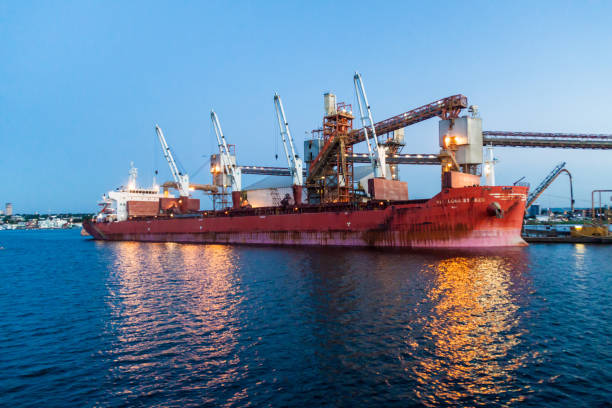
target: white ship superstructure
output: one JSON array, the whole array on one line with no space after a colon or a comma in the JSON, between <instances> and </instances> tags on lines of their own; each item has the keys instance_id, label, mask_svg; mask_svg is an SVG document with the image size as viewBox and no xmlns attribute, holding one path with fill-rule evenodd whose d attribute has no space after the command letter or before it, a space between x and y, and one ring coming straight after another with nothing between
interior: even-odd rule
<instances>
[{"instance_id":1,"label":"white ship superstructure","mask_svg":"<svg viewBox=\"0 0 612 408\"><path fill-rule=\"evenodd\" d=\"M129 179L127 187L121 187L113 191L110 191L104 195L100 203L103 207L96 217L98 222L105 221L124 221L128 219L128 212L127 205L128 201L138 201L159 202L160 198L167 197L173 198L174 196L166 192L162 194L159 187L155 182L150 188L142 188L137 185L137 177L138 173L132 162L129 174Z\"/></svg>"}]
</instances>

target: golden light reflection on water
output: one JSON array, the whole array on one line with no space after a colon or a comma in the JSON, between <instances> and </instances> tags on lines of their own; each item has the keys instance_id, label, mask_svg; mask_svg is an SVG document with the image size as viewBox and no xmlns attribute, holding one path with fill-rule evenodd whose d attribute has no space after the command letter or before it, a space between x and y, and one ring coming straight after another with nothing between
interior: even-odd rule
<instances>
[{"instance_id":1,"label":"golden light reflection on water","mask_svg":"<svg viewBox=\"0 0 612 408\"><path fill-rule=\"evenodd\" d=\"M508 261L501 257L456 257L443 260L430 267L436 278L427 295L427 302L435 306L424 323L423 330L425 334L423 344L413 343L412 347L416 350L420 347L432 348L413 367L419 386L415 392L425 405L452 404L460 403L464 398L473 401L483 396L512 391L512 381L514 373L524 362L526 356L518 354L509 360L508 354L520 345L522 332L517 326L520 322L516 301L510 290L512 284Z\"/></svg>"},{"instance_id":2,"label":"golden light reflection on water","mask_svg":"<svg viewBox=\"0 0 612 408\"><path fill-rule=\"evenodd\" d=\"M585 265L585 260L586 248L585 244L578 243L574 245L574 254L575 264L574 273L577 274L584 275L586 270Z\"/></svg>"},{"instance_id":3,"label":"golden light reflection on water","mask_svg":"<svg viewBox=\"0 0 612 408\"><path fill-rule=\"evenodd\" d=\"M239 261L236 251L231 246L215 245L206 246L194 245L180 245L172 243L157 244L122 242L115 245L115 268L108 281L109 303L113 316L114 330L117 340L112 349L120 373L128 373L146 375L148 369L157 361L194 372L204 370L215 370L216 375L210 377L209 383L197 385L207 387L235 380L238 365L236 332L237 306L241 300L238 291L239 281L234 272Z\"/></svg>"},{"instance_id":4,"label":"golden light reflection on water","mask_svg":"<svg viewBox=\"0 0 612 408\"><path fill-rule=\"evenodd\" d=\"M117 340L111 352L116 363L112 375L144 377L160 373L159 364L169 365L175 373L182 370L203 381L180 386L222 390L229 384L236 384L251 371L258 369L248 358L240 358L240 318L244 319L244 307L254 300L245 297L246 290L235 272L239 268L244 268L247 256L242 260L236 247L165 244L144 244L125 242L114 246L115 265L108 282L110 307L113 314L113 332ZM506 256L464 256L423 258L432 263L422 273L426 276L425 295L417 308L422 307L407 339L408 347L401 345L401 351L412 355L403 366L419 384L413 389L421 403L432 406L491 403L497 394L511 392L524 396L528 389L514 390L517 371L530 358L521 350L523 331L520 320L521 292L530 290L522 284L523 252ZM352 293L359 288L359 281L346 278L351 276L336 273L339 269L325 263L314 268L324 279L317 280L325 294L334 293L331 301L322 295L321 320L329 320L335 328L347 322L344 317L372 294L381 294L370 286L355 298ZM384 269L389 257L366 256L362 260L366 266L372 258L376 264L367 270ZM244 402L250 398L245 388L234 392L230 400ZM358 320L348 322L359 333L365 333ZM380 284L397 281L383 279L390 274L379 274ZM339 256L327 258L338 266ZM356 333L351 331L348 344ZM386 289L383 293L397 293Z\"/></svg>"}]
</instances>

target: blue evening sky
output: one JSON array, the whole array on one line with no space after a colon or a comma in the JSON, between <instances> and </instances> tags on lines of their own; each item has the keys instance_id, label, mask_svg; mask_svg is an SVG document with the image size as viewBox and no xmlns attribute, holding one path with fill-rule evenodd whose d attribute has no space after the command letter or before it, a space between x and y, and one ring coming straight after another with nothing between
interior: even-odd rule
<instances>
[{"instance_id":1,"label":"blue evening sky","mask_svg":"<svg viewBox=\"0 0 612 408\"><path fill-rule=\"evenodd\" d=\"M208 114L212 107L217 111L229 142L236 144L239 164L283 166L280 139L274 117L273 92L280 92L295 140L301 147L305 132L320 126L323 110L323 92L334 91L340 101L355 103L352 79L353 71L361 71L376 121L459 92L468 96L470 103L479 105L484 129L495 130L612 133L612 2L527 1L523 2L468 1L464 2L304 2L61 1L5 1L0 4L0 203L12 201L16 212L95 211L101 194L126 182L130 160L139 168L141 184L150 184L153 168L158 167L162 180L170 177L155 136L154 123L159 123L184 167L193 173L217 147ZM541 149L498 148L497 182L508 184L524 175L534 186L558 163L565 160L576 181L577 205L590 206L590 191L595 188L611 188L612 152ZM438 167L403 166L400 177L408 182L411 198L429 197L440 191ZM405 153L437 153L437 119L407 128ZM561 178L540 201L543 205L567 205L567 181ZM211 181L206 168L193 181L203 183Z\"/></svg>"}]
</instances>

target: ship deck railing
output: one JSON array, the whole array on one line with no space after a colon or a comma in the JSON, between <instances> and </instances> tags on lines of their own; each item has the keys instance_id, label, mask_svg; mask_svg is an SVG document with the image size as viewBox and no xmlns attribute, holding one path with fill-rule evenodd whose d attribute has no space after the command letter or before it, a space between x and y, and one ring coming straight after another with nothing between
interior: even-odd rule
<instances>
[{"instance_id":1,"label":"ship deck railing","mask_svg":"<svg viewBox=\"0 0 612 408\"><path fill-rule=\"evenodd\" d=\"M207 218L230 217L257 216L280 215L331 212L339 212L370 211L383 210L389 207L398 205L420 207L431 199L418 199L416 200L386 201L387 200L371 200L365 203L354 202L344 203L306 204L299 205L247 208L233 209L229 208L221 210L208 210L186 213L166 213L153 216L132 216L128 218L131 220L144 220L165 219L180 218L178 219L191 218Z\"/></svg>"}]
</instances>

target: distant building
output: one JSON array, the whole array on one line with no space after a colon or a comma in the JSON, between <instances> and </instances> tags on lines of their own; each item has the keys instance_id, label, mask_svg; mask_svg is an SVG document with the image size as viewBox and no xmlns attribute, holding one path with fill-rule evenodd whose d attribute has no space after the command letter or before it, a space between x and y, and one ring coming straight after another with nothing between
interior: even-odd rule
<instances>
[{"instance_id":1,"label":"distant building","mask_svg":"<svg viewBox=\"0 0 612 408\"><path fill-rule=\"evenodd\" d=\"M6 203L5 208L5 214L8 216L12 216L13 214L13 208L12 203Z\"/></svg>"}]
</instances>

